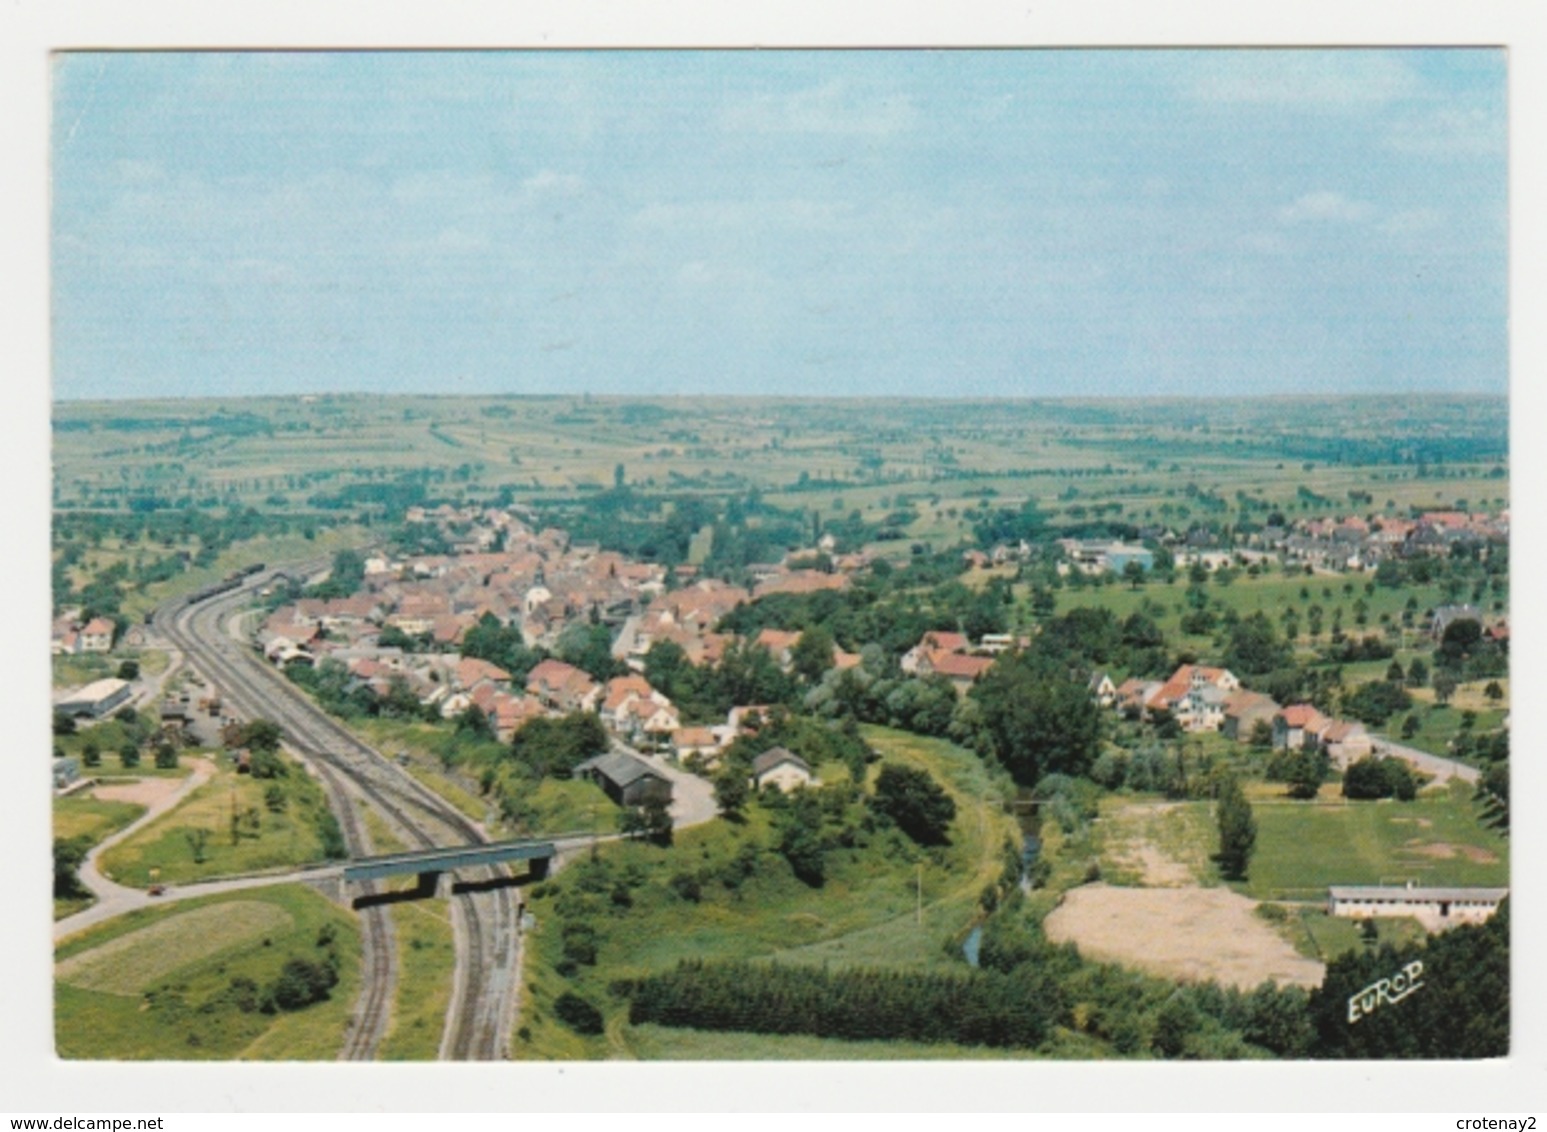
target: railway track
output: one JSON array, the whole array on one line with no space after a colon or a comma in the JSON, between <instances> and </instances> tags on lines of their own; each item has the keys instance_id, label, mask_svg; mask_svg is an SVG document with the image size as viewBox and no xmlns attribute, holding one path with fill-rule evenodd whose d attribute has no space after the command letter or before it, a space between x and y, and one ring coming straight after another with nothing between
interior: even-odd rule
<instances>
[{"instance_id":1,"label":"railway track","mask_svg":"<svg viewBox=\"0 0 1547 1132\"><path fill-rule=\"evenodd\" d=\"M375 809L414 846L426 848L486 841L484 830L390 762L295 690L285 679L221 629L223 616L241 605L261 580L255 578L234 589L170 603L156 614L157 629L189 656L243 712L279 723L288 741L317 771L327 789L351 855L371 853L370 838L355 808L357 797ZM515 900L508 888L497 885L455 894L450 906L457 945L456 979L440 1052L442 1059L489 1060L504 1056L506 1030L514 1009L518 925ZM361 911L365 949L364 984L342 1058L371 1059L387 1029L397 974L392 922L383 905L367 904ZM482 871L488 880L507 875L502 868Z\"/></svg>"}]
</instances>

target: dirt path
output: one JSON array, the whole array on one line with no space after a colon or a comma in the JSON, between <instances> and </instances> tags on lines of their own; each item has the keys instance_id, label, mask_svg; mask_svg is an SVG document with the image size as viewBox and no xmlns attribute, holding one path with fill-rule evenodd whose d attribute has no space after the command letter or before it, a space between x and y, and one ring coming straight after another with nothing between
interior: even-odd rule
<instances>
[{"instance_id":1,"label":"dirt path","mask_svg":"<svg viewBox=\"0 0 1547 1132\"><path fill-rule=\"evenodd\" d=\"M1161 802L1125 806L1116 812L1108 822L1116 827L1129 822L1141 823L1134 829L1121 828L1113 833L1113 841L1106 850L1115 863L1124 869L1130 869L1139 873L1142 885L1147 888L1193 886L1198 879L1187 865L1166 853L1150 837L1149 822L1178 809L1178 803Z\"/></svg>"},{"instance_id":2,"label":"dirt path","mask_svg":"<svg viewBox=\"0 0 1547 1132\"><path fill-rule=\"evenodd\" d=\"M1120 888L1097 883L1070 890L1044 923L1048 938L1056 942L1074 942L1087 957L1134 966L1164 977L1186 980L1211 980L1249 990L1266 980L1308 987L1319 986L1326 972L1323 964L1303 957L1253 913L1257 903L1226 888L1177 887L1167 888Z\"/></svg>"}]
</instances>

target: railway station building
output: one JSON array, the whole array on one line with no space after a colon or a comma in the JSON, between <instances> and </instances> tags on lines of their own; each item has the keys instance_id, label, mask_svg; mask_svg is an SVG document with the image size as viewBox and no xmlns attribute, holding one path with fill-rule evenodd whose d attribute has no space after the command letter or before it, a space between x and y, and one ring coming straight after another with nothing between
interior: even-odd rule
<instances>
[{"instance_id":1,"label":"railway station building","mask_svg":"<svg viewBox=\"0 0 1547 1132\"><path fill-rule=\"evenodd\" d=\"M103 718L128 702L131 696L131 686L127 681L115 678L106 678L61 695L53 701L55 711L73 717Z\"/></svg>"}]
</instances>

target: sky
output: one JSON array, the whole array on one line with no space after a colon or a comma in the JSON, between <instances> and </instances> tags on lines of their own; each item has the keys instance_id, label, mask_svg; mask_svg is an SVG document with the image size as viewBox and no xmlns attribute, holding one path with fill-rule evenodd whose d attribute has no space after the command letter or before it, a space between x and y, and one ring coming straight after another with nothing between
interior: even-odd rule
<instances>
[{"instance_id":1,"label":"sky","mask_svg":"<svg viewBox=\"0 0 1547 1132\"><path fill-rule=\"evenodd\" d=\"M1496 49L1230 51L211 53L65 53L53 62L52 365L56 399L336 392L1030 396L1120 396L1508 390L1506 54Z\"/></svg>"}]
</instances>

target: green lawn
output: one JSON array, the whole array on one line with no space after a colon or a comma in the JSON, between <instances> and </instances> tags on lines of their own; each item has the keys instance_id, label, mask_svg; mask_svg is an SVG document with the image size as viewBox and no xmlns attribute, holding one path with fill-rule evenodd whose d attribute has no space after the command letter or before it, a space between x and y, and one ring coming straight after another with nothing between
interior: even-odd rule
<instances>
[{"instance_id":1,"label":"green lawn","mask_svg":"<svg viewBox=\"0 0 1547 1132\"><path fill-rule=\"evenodd\" d=\"M56 950L56 1051L66 1059L129 1060L237 1059L306 1060L335 1058L358 986L359 938L354 917L303 886L282 886L136 911L70 938ZM232 980L249 979L260 989L273 982L288 958L324 961L330 950L336 953L339 979L326 1000L296 1011L265 1014L255 1009L243 1010ZM320 944L331 933L332 946Z\"/></svg>"},{"instance_id":2,"label":"green lawn","mask_svg":"<svg viewBox=\"0 0 1547 1132\"><path fill-rule=\"evenodd\" d=\"M597 848L598 867L583 861L567 866L554 882L531 889L530 900L538 925L529 940L522 1020L526 1035L514 1044L518 1058L650 1057L693 1058L703 1049L702 1036L683 1031L685 1045L676 1049L663 1029L636 1048L620 1002L607 991L613 981L673 967L681 958L763 956L789 962L877 964L919 968L956 963L951 951L976 915L979 895L1001 874L1003 842L1014 824L1001 810L1001 787L975 756L945 742L867 727L863 735L888 760L924 768L946 789L958 806L950 846L923 852L892 829L861 834L853 848L828 850L826 881L816 889L800 882L770 846L776 840L767 812L754 805L742 826L721 820L680 833L670 850L637 843L603 844ZM609 1018L606 1034L582 1038L552 1018L551 1003L568 989L596 1003ZM594 925L599 941L597 966L580 966L569 978L560 973L562 925L578 918ZM748 844L762 846L754 874L732 892L719 878L729 861ZM674 874L702 872L702 897L696 903L675 893L668 883ZM597 895L577 890L599 868L608 878ZM909 1056L908 1050L896 1049L876 1056ZM626 889L624 906L611 894Z\"/></svg>"},{"instance_id":3,"label":"green lawn","mask_svg":"<svg viewBox=\"0 0 1547 1132\"><path fill-rule=\"evenodd\" d=\"M118 666L118 660L111 660L105 655L88 653L77 655L52 655L52 684L54 688L75 688L115 674Z\"/></svg>"},{"instance_id":4,"label":"green lawn","mask_svg":"<svg viewBox=\"0 0 1547 1132\"><path fill-rule=\"evenodd\" d=\"M119 829L130 824L145 812L145 807L123 802L102 801L90 796L88 790L67 796L55 798L53 802L53 835L58 838L86 837L93 846Z\"/></svg>"},{"instance_id":5,"label":"green lawn","mask_svg":"<svg viewBox=\"0 0 1547 1132\"><path fill-rule=\"evenodd\" d=\"M1289 922L1308 945L1300 948L1304 954L1326 962L1346 952L1360 950L1367 946L1360 932L1359 923L1350 918L1329 916L1324 908L1300 906L1296 909ZM1389 944L1396 946L1426 938L1428 933L1416 920L1407 917L1373 919L1376 929L1376 945Z\"/></svg>"},{"instance_id":6,"label":"green lawn","mask_svg":"<svg viewBox=\"0 0 1547 1132\"><path fill-rule=\"evenodd\" d=\"M1394 741L1444 757L1451 757L1450 743L1460 733L1463 711L1454 706L1439 706L1432 703L1432 691L1428 697L1418 702L1410 713L1402 713L1392 718L1381 732ZM1497 708L1479 709L1472 730L1479 735L1498 730L1508 712ZM1420 723L1420 729L1408 738L1402 738L1401 732L1402 722L1408 714L1414 714Z\"/></svg>"},{"instance_id":7,"label":"green lawn","mask_svg":"<svg viewBox=\"0 0 1547 1132\"><path fill-rule=\"evenodd\" d=\"M711 1061L862 1060L1076 1060L1101 1059L1111 1055L1102 1043L1068 1030L1057 1031L1048 1050L1042 1052L940 1043L849 1041L805 1035L777 1035L689 1030L649 1024L628 1027L628 1054L641 1060Z\"/></svg>"},{"instance_id":8,"label":"green lawn","mask_svg":"<svg viewBox=\"0 0 1547 1132\"><path fill-rule=\"evenodd\" d=\"M293 761L285 759L290 771L279 779L263 780L238 773L222 758L216 775L174 809L103 854L100 864L105 874L119 883L143 887L152 882L151 870L160 870L155 878L163 883L180 883L314 863L324 859L316 819L327 807L320 787ZM275 813L267 804L268 789L277 785L284 795L284 810ZM203 830L205 859L198 863L190 838ZM237 838L232 837L232 812L239 816ZM255 810L256 829L251 824Z\"/></svg>"},{"instance_id":9,"label":"green lawn","mask_svg":"<svg viewBox=\"0 0 1547 1132\"><path fill-rule=\"evenodd\" d=\"M391 1025L378 1054L381 1060L436 1060L453 987L455 950L447 900L416 900L390 906L397 939L398 971Z\"/></svg>"},{"instance_id":10,"label":"green lawn","mask_svg":"<svg viewBox=\"0 0 1547 1132\"><path fill-rule=\"evenodd\" d=\"M1348 802L1340 797L1336 783L1325 784L1317 801L1288 800L1281 783L1247 782L1245 786L1259 831L1247 881L1232 887L1261 900L1324 900L1328 885L1399 883L1496 886L1509 883L1508 841L1479 823L1469 789L1459 784L1444 792L1429 792L1412 802ZM1220 883L1212 857L1218 838L1211 802L1197 801L1175 803L1122 795L1103 798L1100 819L1070 847L1052 825L1043 827L1054 862L1095 857L1105 880L1119 884L1142 884L1144 872L1138 848L1146 843L1167 860L1182 865L1195 883Z\"/></svg>"},{"instance_id":11,"label":"green lawn","mask_svg":"<svg viewBox=\"0 0 1547 1132\"><path fill-rule=\"evenodd\" d=\"M1243 617L1263 611L1281 632L1283 610L1293 608L1300 614L1300 644L1310 646L1307 611L1313 603L1324 610L1323 626L1318 645L1328 645L1334 611L1342 606L1344 632L1353 637L1381 634L1380 614L1385 613L1396 623L1409 596L1417 599L1419 613L1446 602L1440 586L1375 587L1372 594L1365 591L1365 577L1285 577L1274 567L1255 579L1242 572L1227 586L1210 581L1204 588L1216 613L1231 608ZM1108 608L1120 619L1148 608L1159 626L1177 645L1202 649L1206 656L1212 649L1213 636L1188 636L1180 630L1180 617L1186 610L1186 576L1180 576L1172 583L1150 581L1136 590L1123 583L1074 587L1067 584L1055 592L1058 615L1079 607ZM1354 603L1362 599L1368 605L1367 625L1356 625ZM1369 673L1370 677L1383 677L1388 660ZM1016 586L1017 597L1029 595L1029 586Z\"/></svg>"},{"instance_id":12,"label":"green lawn","mask_svg":"<svg viewBox=\"0 0 1547 1132\"><path fill-rule=\"evenodd\" d=\"M1458 784L1445 793L1424 795L1412 802L1348 802L1331 795L1332 787L1323 787L1323 798L1315 802L1253 802L1259 837L1243 892L1261 899L1319 899L1330 884L1399 883L1411 879L1423 884L1490 886L1509 883L1508 843L1498 833L1479 824L1469 789Z\"/></svg>"}]
</instances>

